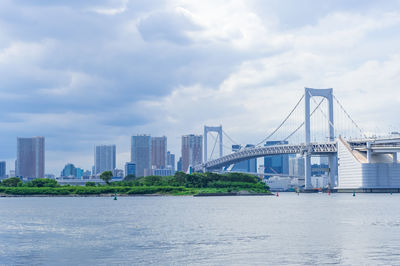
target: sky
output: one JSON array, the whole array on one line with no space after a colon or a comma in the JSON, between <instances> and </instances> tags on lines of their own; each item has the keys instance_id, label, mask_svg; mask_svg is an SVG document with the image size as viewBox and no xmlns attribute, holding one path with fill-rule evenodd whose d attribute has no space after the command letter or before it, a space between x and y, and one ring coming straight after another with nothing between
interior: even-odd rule
<instances>
[{"instance_id":1,"label":"sky","mask_svg":"<svg viewBox=\"0 0 400 266\"><path fill-rule=\"evenodd\" d=\"M0 160L6 160L8 170L14 169L17 137L46 136L46 173L59 174L65 164L70 162L83 169L92 169L94 145L117 144L117 168L123 168L124 163L130 160L130 136L140 134L168 137L168 148L179 157L181 136L187 134L202 134L204 125L222 125L225 132L239 143L257 143L279 124L304 92L304 87L321 88L333 88L335 95L355 121L366 131L382 134L392 131L400 131L399 109L400 103L400 1L308 0L254 0L210 1L154 0L139 1L123 0L58 0L1 0L0 8Z\"/></svg>"}]
</instances>

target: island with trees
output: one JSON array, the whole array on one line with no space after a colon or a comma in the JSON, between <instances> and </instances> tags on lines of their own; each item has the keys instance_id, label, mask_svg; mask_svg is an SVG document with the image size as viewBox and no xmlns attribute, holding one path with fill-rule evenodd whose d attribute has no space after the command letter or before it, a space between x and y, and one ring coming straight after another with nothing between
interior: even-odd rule
<instances>
[{"instance_id":1,"label":"island with trees","mask_svg":"<svg viewBox=\"0 0 400 266\"><path fill-rule=\"evenodd\" d=\"M121 195L193 195L197 196L248 195L270 195L269 188L265 183L260 181L256 176L243 173L228 173L220 174L208 172L204 173L200 173L186 174L182 172L177 172L172 176L149 176L138 178L132 176L128 176L122 181L116 181L112 182L112 176L111 172L104 172L99 177L106 183L102 184L89 181L83 186L61 185L54 179L38 178L28 182L22 182L20 178L14 177L2 180L0 184L0 196L88 196L92 195L103 196L108 196L116 194Z\"/></svg>"}]
</instances>

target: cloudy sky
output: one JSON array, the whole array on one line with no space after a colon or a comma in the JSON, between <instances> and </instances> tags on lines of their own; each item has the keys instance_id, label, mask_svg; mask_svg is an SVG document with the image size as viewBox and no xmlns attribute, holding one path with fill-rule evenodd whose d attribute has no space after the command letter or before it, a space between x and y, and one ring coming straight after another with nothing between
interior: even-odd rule
<instances>
[{"instance_id":1,"label":"cloudy sky","mask_svg":"<svg viewBox=\"0 0 400 266\"><path fill-rule=\"evenodd\" d=\"M0 160L6 160L8 170L12 169L16 154L16 136L27 137L41 135L46 137L46 172L57 174L68 161L88 170L93 164L93 148L95 144L117 144L117 166L121 168L129 159L130 135L145 133L155 136L167 135L169 149L180 157L180 136L189 133L201 134L204 125L222 125L231 137L242 143L256 143L279 123L303 93L304 87L326 88L332 87L336 96L352 116L366 131L383 133L400 129L399 109L400 101L400 1L308 0L261 0L206 1L154 0L86 0L55 1L51 0L1 0L0 8Z\"/></svg>"}]
</instances>

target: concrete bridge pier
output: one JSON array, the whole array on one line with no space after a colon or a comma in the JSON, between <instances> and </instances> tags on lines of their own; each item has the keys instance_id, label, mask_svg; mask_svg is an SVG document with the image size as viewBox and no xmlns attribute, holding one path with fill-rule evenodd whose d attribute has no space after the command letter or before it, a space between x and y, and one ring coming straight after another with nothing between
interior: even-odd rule
<instances>
[{"instance_id":1,"label":"concrete bridge pier","mask_svg":"<svg viewBox=\"0 0 400 266\"><path fill-rule=\"evenodd\" d=\"M336 182L337 168L337 156L335 155L331 155L327 158L329 158L329 188L332 189L336 186Z\"/></svg>"},{"instance_id":2,"label":"concrete bridge pier","mask_svg":"<svg viewBox=\"0 0 400 266\"><path fill-rule=\"evenodd\" d=\"M309 152L308 152L304 155L305 167L305 189L312 189L311 176L311 156Z\"/></svg>"}]
</instances>

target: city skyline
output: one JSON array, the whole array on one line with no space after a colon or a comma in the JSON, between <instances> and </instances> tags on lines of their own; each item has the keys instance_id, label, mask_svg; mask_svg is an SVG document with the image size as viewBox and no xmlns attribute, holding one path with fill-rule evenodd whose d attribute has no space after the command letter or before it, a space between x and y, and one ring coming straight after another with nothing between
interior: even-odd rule
<instances>
[{"instance_id":1,"label":"city skyline","mask_svg":"<svg viewBox=\"0 0 400 266\"><path fill-rule=\"evenodd\" d=\"M399 130L400 126L397 117L399 103L398 94L400 56L398 50L400 41L397 37L400 25L399 1L350 1L307 1L307 6L292 0L279 4L275 1L194 2L172 1L137 3L126 1L99 1L95 2L2 1L0 24L4 26L0 32L0 68L3 74L0 80L0 107L2 132L0 132L0 160L7 162L7 174L13 167L16 155L16 137L46 136L46 170L57 175L68 161L85 169L91 169L94 145L114 142L117 146L117 168L124 169L124 163L130 160L130 136L144 132L167 137L170 150L179 160L181 136L190 133L201 134L204 125L214 126L223 124L226 131L239 143L253 143L261 139L276 126L302 92L303 87L332 88L354 118L366 131L381 134Z\"/></svg>"}]
</instances>

